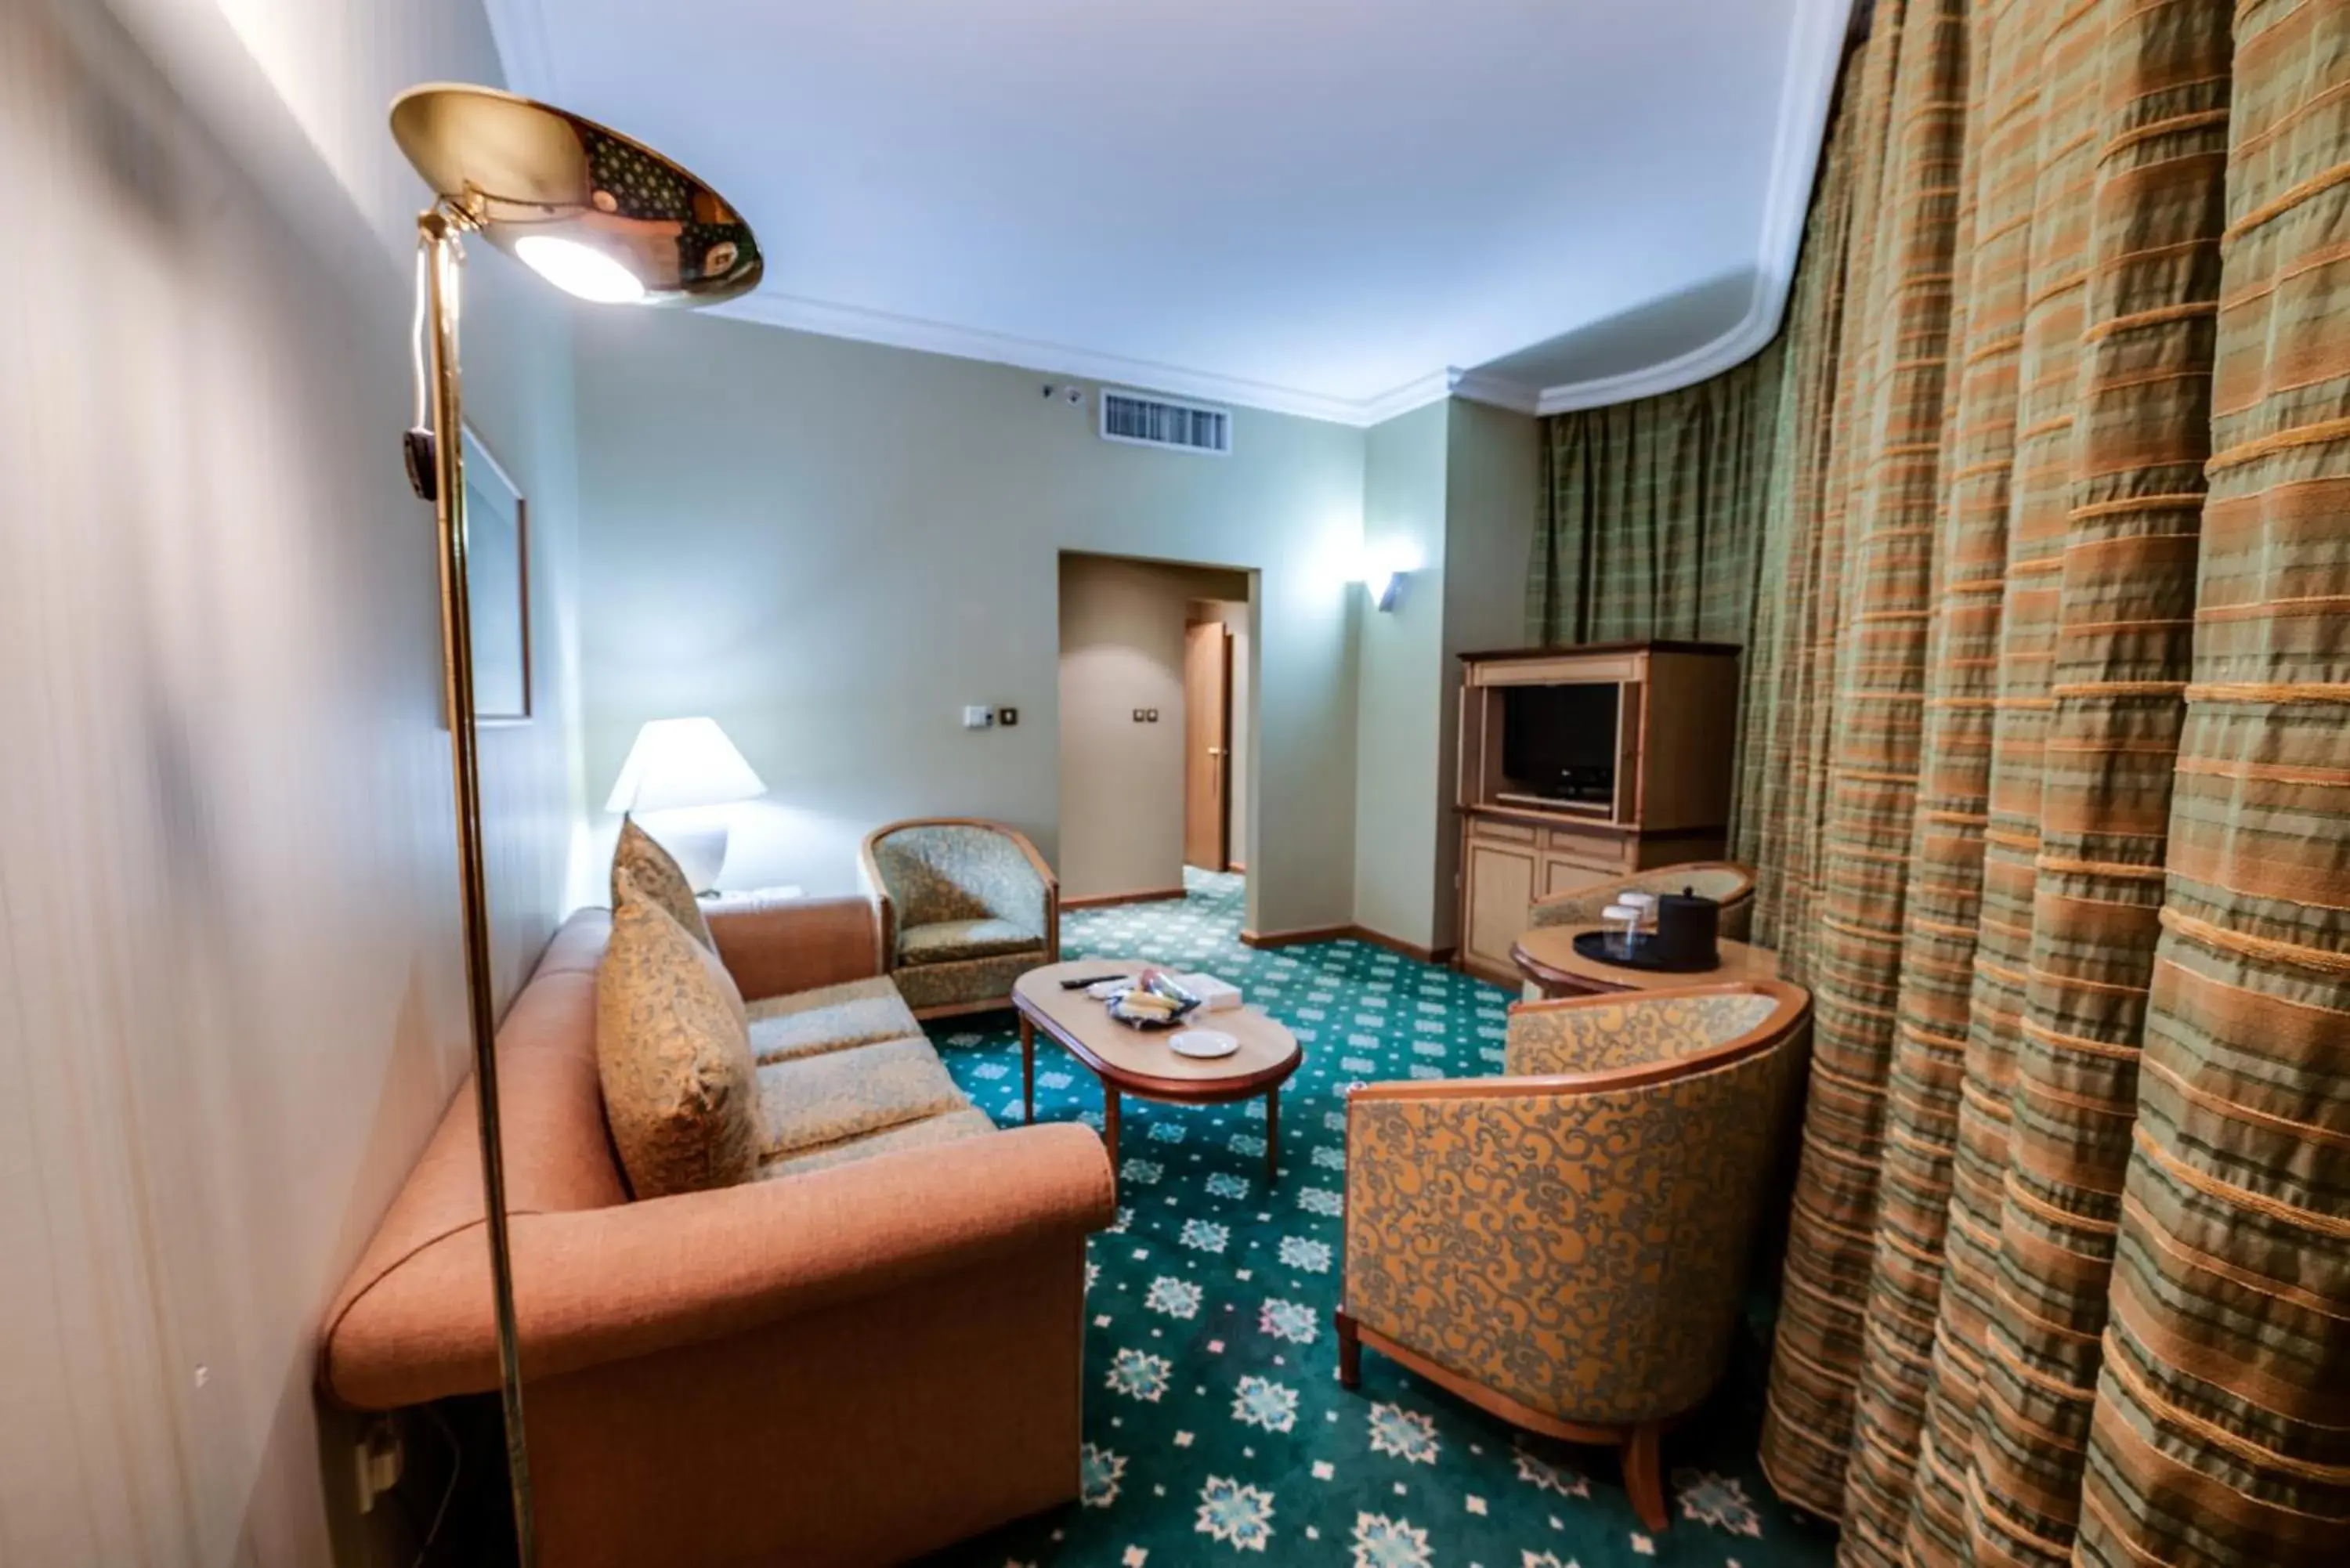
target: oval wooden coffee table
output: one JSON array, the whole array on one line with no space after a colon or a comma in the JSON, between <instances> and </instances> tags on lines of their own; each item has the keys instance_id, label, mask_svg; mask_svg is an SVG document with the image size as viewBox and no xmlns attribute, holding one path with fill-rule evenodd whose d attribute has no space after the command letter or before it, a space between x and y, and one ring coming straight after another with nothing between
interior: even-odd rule
<instances>
[{"instance_id":1,"label":"oval wooden coffee table","mask_svg":"<svg viewBox=\"0 0 2350 1568\"><path fill-rule=\"evenodd\" d=\"M1534 927L1522 934L1511 954L1521 973L1548 999L1753 980L1776 980L1778 968L1776 951L1725 939L1717 941L1720 962L1714 969L1694 971L1651 971L1614 964L1576 952L1573 940L1580 933L1612 929L1596 925Z\"/></svg>"},{"instance_id":2,"label":"oval wooden coffee table","mask_svg":"<svg viewBox=\"0 0 2350 1568\"><path fill-rule=\"evenodd\" d=\"M1167 1043L1175 1031L1142 1031L1119 1023L1082 990L1064 990L1062 981L1080 977L1098 979L1170 967L1135 959L1074 961L1027 971L1014 982L1013 1002L1020 1021L1024 1118L1034 1119L1035 1034L1041 1029L1099 1077L1105 1100L1104 1139L1114 1168L1118 1160L1121 1096L1180 1104L1218 1104L1265 1096L1266 1110L1264 1138L1268 1180L1278 1179L1278 1106L1280 1087L1302 1064L1302 1047L1292 1032L1253 1005L1195 1015L1189 1027L1223 1031L1240 1039L1239 1050L1222 1058L1204 1060L1178 1055Z\"/></svg>"}]
</instances>

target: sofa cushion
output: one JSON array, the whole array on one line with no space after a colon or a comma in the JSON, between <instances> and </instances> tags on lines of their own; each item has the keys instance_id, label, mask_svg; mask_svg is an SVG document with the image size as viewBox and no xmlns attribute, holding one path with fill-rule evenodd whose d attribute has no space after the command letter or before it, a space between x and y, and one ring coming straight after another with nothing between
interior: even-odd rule
<instances>
[{"instance_id":1,"label":"sofa cushion","mask_svg":"<svg viewBox=\"0 0 2350 1568\"><path fill-rule=\"evenodd\" d=\"M668 852L625 815L611 867L614 908L619 903L619 879L624 872L633 878L639 890L660 905L705 949L714 951L716 944L689 880Z\"/></svg>"},{"instance_id":2,"label":"sofa cushion","mask_svg":"<svg viewBox=\"0 0 2350 1568\"><path fill-rule=\"evenodd\" d=\"M741 998L715 958L623 871L615 875L616 907L608 945L597 974L597 1058L607 1122L635 1195L639 1199L732 1185L754 1174L759 1153L755 1073Z\"/></svg>"},{"instance_id":3,"label":"sofa cushion","mask_svg":"<svg viewBox=\"0 0 2350 1568\"><path fill-rule=\"evenodd\" d=\"M763 1163L758 1173L761 1180L797 1174L900 1150L931 1147L997 1130L986 1113L973 1106L941 1114L837 1143L770 1159Z\"/></svg>"},{"instance_id":4,"label":"sofa cushion","mask_svg":"<svg viewBox=\"0 0 2350 1568\"><path fill-rule=\"evenodd\" d=\"M757 1067L762 1157L772 1159L853 1138L916 1120L969 1107L928 1041L915 1038L873 1044Z\"/></svg>"},{"instance_id":5,"label":"sofa cushion","mask_svg":"<svg viewBox=\"0 0 2350 1568\"><path fill-rule=\"evenodd\" d=\"M1016 922L997 919L945 920L904 928L899 935L899 961L910 965L962 961L1044 949L1043 933Z\"/></svg>"},{"instance_id":6,"label":"sofa cushion","mask_svg":"<svg viewBox=\"0 0 2350 1568\"><path fill-rule=\"evenodd\" d=\"M1013 987L1020 975L1047 961L1041 948L967 961L900 966L891 976L908 1005L920 1015L931 1010L975 1010L987 1004L1009 1006Z\"/></svg>"},{"instance_id":7,"label":"sofa cushion","mask_svg":"<svg viewBox=\"0 0 2350 1568\"><path fill-rule=\"evenodd\" d=\"M921 1027L894 985L887 978L876 977L764 999L748 1005L748 1017L754 1057L763 1064L869 1044L920 1035Z\"/></svg>"}]
</instances>

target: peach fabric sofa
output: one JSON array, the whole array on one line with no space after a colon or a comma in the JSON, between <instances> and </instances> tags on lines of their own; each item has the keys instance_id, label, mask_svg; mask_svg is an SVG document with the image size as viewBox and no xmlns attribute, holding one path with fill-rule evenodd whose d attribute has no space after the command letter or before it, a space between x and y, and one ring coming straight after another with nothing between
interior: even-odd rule
<instances>
[{"instance_id":1,"label":"peach fabric sofa","mask_svg":"<svg viewBox=\"0 0 2350 1568\"><path fill-rule=\"evenodd\" d=\"M893 1563L1077 1496L1085 1237L1113 1219L1113 1177L1098 1136L1074 1124L991 1131L963 1110L952 1137L866 1135L729 1189L631 1201L605 1127L595 1042L595 976L610 916L582 910L559 931L500 1030L498 1054L526 1418L543 1561L576 1568L656 1563L808 1565ZM473 1096L460 1092L327 1318L319 1375L328 1397L360 1409L390 1409L498 1386ZM797 901L711 916L721 955L757 1016L776 1018L801 1045L831 1017L852 1031L887 1010L872 906L855 898Z\"/></svg>"}]
</instances>

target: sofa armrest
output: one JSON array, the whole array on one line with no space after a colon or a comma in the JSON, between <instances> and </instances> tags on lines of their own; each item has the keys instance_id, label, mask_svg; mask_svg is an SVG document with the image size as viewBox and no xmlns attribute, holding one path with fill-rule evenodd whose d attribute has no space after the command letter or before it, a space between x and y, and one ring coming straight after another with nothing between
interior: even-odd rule
<instances>
[{"instance_id":1,"label":"sofa armrest","mask_svg":"<svg viewBox=\"0 0 2350 1568\"><path fill-rule=\"evenodd\" d=\"M721 958L746 1001L754 1001L874 976L883 972L879 926L871 901L857 897L732 899L705 911Z\"/></svg>"},{"instance_id":2,"label":"sofa armrest","mask_svg":"<svg viewBox=\"0 0 2350 1568\"><path fill-rule=\"evenodd\" d=\"M1102 1229L1114 1216L1115 1183L1102 1140L1085 1126L1057 1123L886 1155L785 1179L575 1212L515 1215L511 1229L524 1378L557 1376L747 1332L797 1315L907 1289ZM361 1408L388 1408L496 1387L499 1376L484 1245L478 1220L421 1247L348 1304L326 1330L321 1379L333 1397Z\"/></svg>"}]
</instances>

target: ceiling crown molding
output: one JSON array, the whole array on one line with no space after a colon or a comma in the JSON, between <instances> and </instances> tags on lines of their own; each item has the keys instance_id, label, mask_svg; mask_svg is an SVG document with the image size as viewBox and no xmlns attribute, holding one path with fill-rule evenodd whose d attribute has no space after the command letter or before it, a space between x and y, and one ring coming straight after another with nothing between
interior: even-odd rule
<instances>
[{"instance_id":1,"label":"ceiling crown molding","mask_svg":"<svg viewBox=\"0 0 2350 1568\"><path fill-rule=\"evenodd\" d=\"M1655 365L1608 377L1535 388L1482 370L1440 369L1373 398L1354 399L762 290L713 312L800 331L1138 388L1363 428L1374 425L1451 396L1532 415L1547 415L1627 401L1679 389L1734 367L1768 346L1783 321L1855 0L1798 0L1788 47L1752 296L1741 321L1711 341ZM484 0L493 35L511 90L550 101L561 100L542 0Z\"/></svg>"},{"instance_id":2,"label":"ceiling crown molding","mask_svg":"<svg viewBox=\"0 0 2350 1568\"><path fill-rule=\"evenodd\" d=\"M809 333L995 364L1355 426L1370 425L1389 415L1371 415L1388 400L1353 400L1018 337L799 297L762 289L706 312Z\"/></svg>"}]
</instances>

